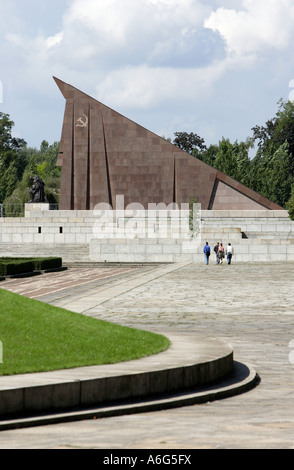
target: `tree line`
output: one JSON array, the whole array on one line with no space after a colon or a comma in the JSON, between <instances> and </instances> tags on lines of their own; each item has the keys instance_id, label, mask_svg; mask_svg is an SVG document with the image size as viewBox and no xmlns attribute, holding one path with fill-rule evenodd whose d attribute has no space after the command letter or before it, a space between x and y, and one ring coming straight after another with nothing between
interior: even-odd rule
<instances>
[{"instance_id":1,"label":"tree line","mask_svg":"<svg viewBox=\"0 0 294 470\"><path fill-rule=\"evenodd\" d=\"M290 217L294 221L294 102L281 100L278 103L278 110L275 116L267 121L263 126L257 125L252 128L252 135L247 138L245 142L231 141L223 137L217 145L206 146L204 139L194 133L180 132L175 133L173 144L211 166L215 168L288 210ZM255 152L254 156L250 158L250 153Z\"/></svg>"},{"instance_id":2,"label":"tree line","mask_svg":"<svg viewBox=\"0 0 294 470\"><path fill-rule=\"evenodd\" d=\"M258 125L252 128L252 135L247 138L245 142L232 142L228 139L223 137L218 144L206 145L204 139L194 133L176 132L172 143L186 152L224 173L288 210L290 216L294 221L294 102L279 100L277 114L262 126ZM12 136L13 122L8 114L0 113L0 203L9 204L23 204L29 201L30 176L37 175L41 177L45 184L45 193L47 201L51 203L59 203L61 169L56 164L59 148L59 142L55 142L51 145L44 139L39 149L28 147L24 140ZM256 153L251 157L252 152Z\"/></svg>"},{"instance_id":3,"label":"tree line","mask_svg":"<svg viewBox=\"0 0 294 470\"><path fill-rule=\"evenodd\" d=\"M59 150L59 142L55 142L51 145L45 140L42 141L39 149L29 147L24 139L17 138L12 136L14 124L9 115L4 113L0 113L0 203L7 207L10 206L10 214L15 208L16 214L19 210L18 206L22 205L30 200L30 177L36 175L40 176L45 184L45 192L46 200L51 203L59 203L61 168L56 167L56 163Z\"/></svg>"}]
</instances>

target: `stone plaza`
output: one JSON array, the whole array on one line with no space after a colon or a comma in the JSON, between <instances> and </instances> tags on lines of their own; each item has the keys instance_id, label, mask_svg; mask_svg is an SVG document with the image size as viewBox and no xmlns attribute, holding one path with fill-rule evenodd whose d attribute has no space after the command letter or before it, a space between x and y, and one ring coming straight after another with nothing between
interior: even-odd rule
<instances>
[{"instance_id":1,"label":"stone plaza","mask_svg":"<svg viewBox=\"0 0 294 470\"><path fill-rule=\"evenodd\" d=\"M121 324L171 335L178 334L187 341L194 336L217 337L233 346L235 360L253 365L260 378L260 382L255 388L239 395L194 406L185 406L174 409L99 419L95 419L15 430L0 431L0 448L83 449L245 449L293 449L294 441L293 395L294 369L291 352L294 337L293 310L294 299L293 282L293 262L282 262L263 263L257 262L216 265L213 258L207 267L203 258L203 264L191 263L131 268L126 271L111 273L105 268L73 268L61 273L53 273L21 280L8 279L0 284L3 288L81 313Z\"/></svg>"}]
</instances>

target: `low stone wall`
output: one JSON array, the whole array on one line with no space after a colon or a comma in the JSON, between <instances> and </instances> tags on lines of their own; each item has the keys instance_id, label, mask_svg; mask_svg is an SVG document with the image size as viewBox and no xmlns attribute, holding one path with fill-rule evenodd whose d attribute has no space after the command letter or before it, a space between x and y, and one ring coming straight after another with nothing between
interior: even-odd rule
<instances>
[{"instance_id":1,"label":"low stone wall","mask_svg":"<svg viewBox=\"0 0 294 470\"><path fill-rule=\"evenodd\" d=\"M191 262L204 263L203 246L207 240L212 249L216 242L222 242L225 246L230 242L234 248L234 262L265 261L294 261L294 223L290 220L286 211L200 211L198 206L191 226L191 213L186 207L182 210L152 211L65 211L49 210L49 204L26 204L24 218L0 218L0 256L62 256L64 262L82 261L109 262Z\"/></svg>"}]
</instances>

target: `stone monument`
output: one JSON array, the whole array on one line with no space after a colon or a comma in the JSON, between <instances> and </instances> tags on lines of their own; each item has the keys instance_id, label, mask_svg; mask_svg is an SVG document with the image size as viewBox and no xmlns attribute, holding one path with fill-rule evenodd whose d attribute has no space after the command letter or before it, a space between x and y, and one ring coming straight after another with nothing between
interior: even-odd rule
<instances>
[{"instance_id":1,"label":"stone monument","mask_svg":"<svg viewBox=\"0 0 294 470\"><path fill-rule=\"evenodd\" d=\"M147 210L149 203L166 204L175 203L179 206L194 200L201 204L202 210L281 210L282 208L233 179L183 151L171 143L149 131L70 85L54 77L54 79L66 100L60 150L57 165L62 167L60 210L91 210L99 203L107 203L115 210L116 196L123 195L126 206L132 203L139 203Z\"/></svg>"}]
</instances>

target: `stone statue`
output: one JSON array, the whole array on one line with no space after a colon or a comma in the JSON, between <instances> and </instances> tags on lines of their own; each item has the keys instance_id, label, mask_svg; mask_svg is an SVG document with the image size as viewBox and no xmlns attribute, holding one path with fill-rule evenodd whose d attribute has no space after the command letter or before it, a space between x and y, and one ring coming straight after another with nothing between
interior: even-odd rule
<instances>
[{"instance_id":1,"label":"stone statue","mask_svg":"<svg viewBox=\"0 0 294 470\"><path fill-rule=\"evenodd\" d=\"M31 176L30 179L32 186L30 190L30 202L38 203L42 203L45 202L45 197L44 188L45 184L39 176Z\"/></svg>"}]
</instances>

